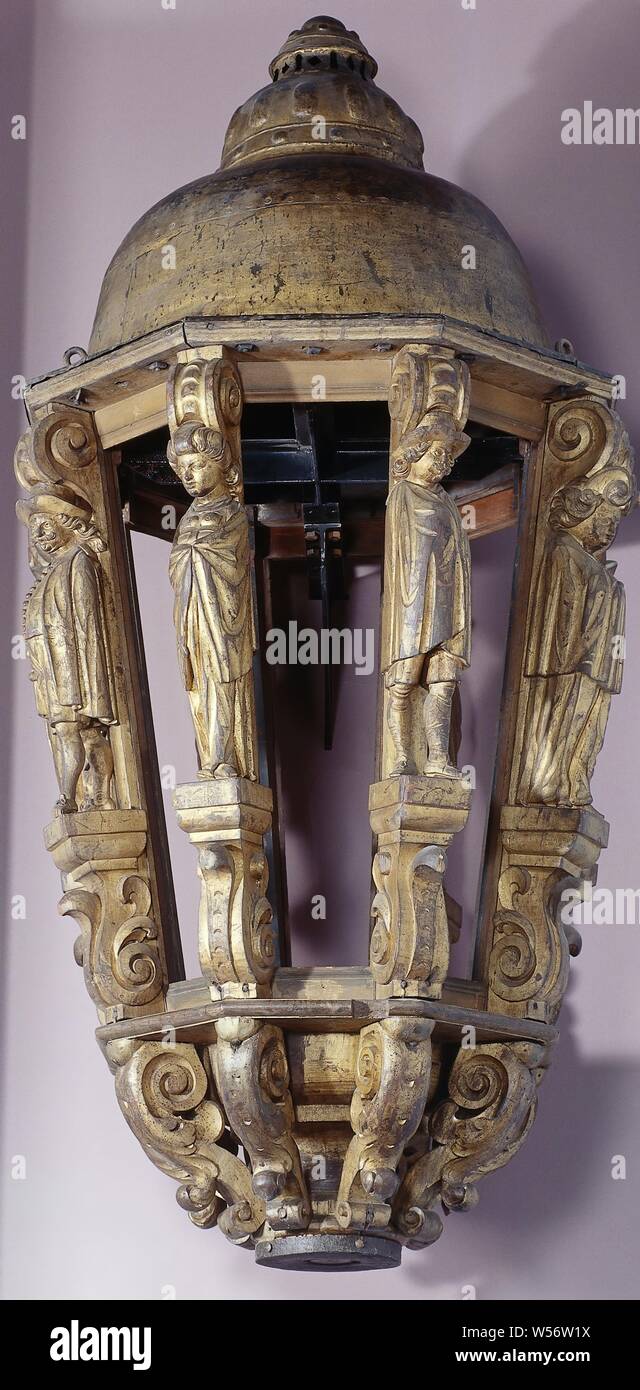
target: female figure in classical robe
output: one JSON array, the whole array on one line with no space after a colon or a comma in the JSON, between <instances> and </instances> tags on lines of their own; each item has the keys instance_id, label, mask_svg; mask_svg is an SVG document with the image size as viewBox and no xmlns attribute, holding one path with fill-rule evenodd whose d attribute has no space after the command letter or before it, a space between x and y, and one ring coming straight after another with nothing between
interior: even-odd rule
<instances>
[{"instance_id":1,"label":"female figure in classical robe","mask_svg":"<svg viewBox=\"0 0 640 1390\"><path fill-rule=\"evenodd\" d=\"M621 690L625 613L624 588L615 578L615 564L605 562L606 549L614 539L621 517L629 506L634 491L630 476L603 470L581 482L570 484L553 497L549 520L554 533L547 544L537 584L525 672L531 680L517 800L522 804L587 805L591 803L590 779L603 742L612 694Z\"/></svg>"},{"instance_id":2,"label":"female figure in classical robe","mask_svg":"<svg viewBox=\"0 0 640 1390\"><path fill-rule=\"evenodd\" d=\"M174 617L182 679L189 696L202 777L243 777L257 781L256 751L257 743L252 668L256 639L251 588L249 539L246 513L224 468L224 442L220 434L203 426L185 424L176 431L169 448L169 461L195 499L177 527L170 563L170 579L175 592Z\"/></svg>"},{"instance_id":3,"label":"female figure in classical robe","mask_svg":"<svg viewBox=\"0 0 640 1390\"><path fill-rule=\"evenodd\" d=\"M460 775L450 759L452 704L460 671L470 663L470 557L468 539L456 507L440 484L468 440L446 416L434 417L427 426L414 432L414 445L404 445L402 459L394 464L398 480L391 488L387 510L385 566L385 601L388 617L382 663L387 693L387 721L395 753L390 776L417 772L411 749L411 694L420 684L426 687L425 720L428 755L425 771L452 776Z\"/></svg>"},{"instance_id":4,"label":"female figure in classical robe","mask_svg":"<svg viewBox=\"0 0 640 1390\"><path fill-rule=\"evenodd\" d=\"M85 788L81 809L114 809L110 791L113 763L107 728L115 722L115 701L110 664L100 571L95 552L104 546L91 519L91 508L67 489L40 487L17 505L18 516L29 526L30 564L37 581L27 596L24 612L26 641L30 659L38 714L46 719L60 790L58 809L68 813L78 810L78 787L82 776Z\"/></svg>"}]
</instances>

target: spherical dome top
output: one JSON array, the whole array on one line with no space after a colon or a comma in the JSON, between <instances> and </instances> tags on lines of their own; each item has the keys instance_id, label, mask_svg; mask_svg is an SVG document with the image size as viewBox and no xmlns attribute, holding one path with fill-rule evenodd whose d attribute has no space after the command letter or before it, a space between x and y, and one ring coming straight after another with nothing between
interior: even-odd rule
<instances>
[{"instance_id":1,"label":"spherical dome top","mask_svg":"<svg viewBox=\"0 0 640 1390\"><path fill-rule=\"evenodd\" d=\"M547 341L527 271L515 245L494 215L475 197L423 170L423 141L415 123L373 82L378 67L356 34L334 19L322 16L310 20L288 38L269 68L272 82L237 109L229 125L220 169L166 196L137 222L114 256L104 279L89 351L101 352L188 317L274 317L334 315L442 315L539 346Z\"/></svg>"}]
</instances>

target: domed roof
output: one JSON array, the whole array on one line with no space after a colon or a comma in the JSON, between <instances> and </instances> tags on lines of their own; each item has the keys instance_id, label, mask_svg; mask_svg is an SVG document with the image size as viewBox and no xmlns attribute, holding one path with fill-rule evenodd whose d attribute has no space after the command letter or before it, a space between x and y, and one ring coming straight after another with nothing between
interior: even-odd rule
<instances>
[{"instance_id":1,"label":"domed roof","mask_svg":"<svg viewBox=\"0 0 640 1390\"><path fill-rule=\"evenodd\" d=\"M363 315L443 315L539 346L546 341L530 280L518 250L494 215L475 197L423 170L423 141L415 123L373 82L378 67L356 34L336 20L321 16L308 21L288 38L269 68L273 81L237 109L228 128L220 169L166 196L137 222L117 251L105 275L90 344L90 353L103 351L188 317ZM475 250L475 269L465 267L469 247Z\"/></svg>"}]
</instances>

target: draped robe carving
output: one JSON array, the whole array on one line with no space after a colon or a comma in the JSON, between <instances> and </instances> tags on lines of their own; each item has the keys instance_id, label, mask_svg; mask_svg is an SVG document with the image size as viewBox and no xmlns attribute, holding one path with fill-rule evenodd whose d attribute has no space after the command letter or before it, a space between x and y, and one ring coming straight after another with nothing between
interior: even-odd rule
<instances>
[{"instance_id":1,"label":"draped robe carving","mask_svg":"<svg viewBox=\"0 0 640 1390\"><path fill-rule=\"evenodd\" d=\"M531 626L531 642L524 673L531 680L527 705L527 739L522 756L518 794L519 803L581 806L591 804L590 781L604 738L612 694L619 692L622 680L625 607L624 587L615 577L615 565L603 557L634 494L631 472L608 470L558 491L551 504L550 521L553 531L545 549L536 589Z\"/></svg>"},{"instance_id":2,"label":"draped robe carving","mask_svg":"<svg viewBox=\"0 0 640 1390\"><path fill-rule=\"evenodd\" d=\"M213 500L207 496L196 498L178 526L170 562L170 578L175 591L174 615L181 675L189 696L202 773L214 775L223 765L249 780L256 780L252 664L256 643L249 569L249 544L246 514L238 499L226 496Z\"/></svg>"},{"instance_id":3,"label":"draped robe carving","mask_svg":"<svg viewBox=\"0 0 640 1390\"><path fill-rule=\"evenodd\" d=\"M253 654L257 645L252 596L248 524L242 501L240 441L242 394L238 373L226 358L208 362L194 361L177 366L169 383L170 464L194 500L177 528L170 563L170 576L175 595L174 617L181 674L190 702L202 778L239 778L257 781L257 738L252 668Z\"/></svg>"},{"instance_id":4,"label":"draped robe carving","mask_svg":"<svg viewBox=\"0 0 640 1390\"><path fill-rule=\"evenodd\" d=\"M433 667L436 650L447 653L463 667L470 662L470 561L466 534L461 526L457 508L439 483L426 487L401 478L392 489L388 500L387 519L396 543L389 556L390 587L401 599L391 610L388 663L430 655Z\"/></svg>"}]
</instances>

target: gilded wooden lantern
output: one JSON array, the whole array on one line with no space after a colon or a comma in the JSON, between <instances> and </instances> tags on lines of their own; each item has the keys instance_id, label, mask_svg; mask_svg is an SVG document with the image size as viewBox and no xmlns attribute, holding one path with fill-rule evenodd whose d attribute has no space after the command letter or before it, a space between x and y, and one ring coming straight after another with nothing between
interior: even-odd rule
<instances>
[{"instance_id":1,"label":"gilded wooden lantern","mask_svg":"<svg viewBox=\"0 0 640 1390\"><path fill-rule=\"evenodd\" d=\"M153 1162L178 1183L178 1201L197 1226L219 1228L268 1267L385 1268L440 1236L442 1215L472 1206L478 1178L508 1161L528 1135L578 936L564 921L563 894L593 881L608 825L591 803L590 781L622 670L625 598L606 553L635 495L630 445L612 403L613 379L548 345L525 266L503 227L476 198L424 171L419 129L375 83L377 65L355 32L320 16L289 36L270 66L271 83L237 109L228 128L220 170L166 197L134 226L106 271L88 354L71 349L65 368L31 384L26 397L30 426L15 451L33 577L24 618L37 707L49 737L61 794L44 837L64 880L61 910L81 925L75 953L98 1012L98 1041L110 1066L123 1116ZM297 971L289 959L277 785L268 715L265 566L288 555L305 559L326 622L345 553L372 557L385 551L379 658L379 720L371 730L370 822L373 844L369 964ZM443 887L448 846L465 828L473 789L458 766L461 676L472 660L470 568L475 536L510 523L518 526L518 556L473 979L457 980L448 971L456 911ZM198 979L184 980L129 540L136 527L167 537L178 665L196 739L192 780L174 790L174 815L193 845L201 889ZM323 408L337 404L389 422L382 473L380 437L348 491L336 465L340 439L325 432ZM250 447L248 413L280 403L294 409L295 437L287 442L263 426L260 448ZM460 491L460 459L478 456L479 440L503 466L476 469ZM325 735L332 737L331 681L327 681ZM159 520L168 499L176 514L168 531ZM461 498L473 505L473 526L464 524Z\"/></svg>"}]
</instances>

